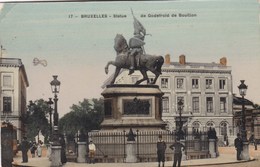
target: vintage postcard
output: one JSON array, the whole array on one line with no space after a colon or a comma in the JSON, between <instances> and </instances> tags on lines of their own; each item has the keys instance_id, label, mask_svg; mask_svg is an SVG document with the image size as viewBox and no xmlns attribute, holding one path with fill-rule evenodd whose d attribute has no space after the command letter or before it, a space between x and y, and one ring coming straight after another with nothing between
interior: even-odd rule
<instances>
[{"instance_id":1,"label":"vintage postcard","mask_svg":"<svg viewBox=\"0 0 260 167\"><path fill-rule=\"evenodd\" d=\"M176 124L179 108L178 100L183 100L184 104L183 111L186 129L199 126L203 130L213 125L217 130L217 135L226 144L226 135L233 141L240 125L235 125L233 121L233 94L240 97L239 90L240 80L244 80L248 88L245 98L252 102L252 104L259 106L260 80L259 74L260 68L260 2L255 0L173 0L171 1L63 1L42 1L38 2L26 1L0 1L0 42L1 48L0 63L4 64L0 71L1 77L0 104L1 120L11 114L5 114L4 109L9 109L17 113L15 122L16 126L22 126L18 119L21 115L18 105L28 106L30 100L42 99L47 100L53 96L50 83L53 79L52 75L57 75L60 82L60 90L58 96L58 111L60 119L72 111L72 105L77 105L85 99L104 98L102 94L108 84L132 84L142 82L141 85L145 85L149 82L159 86L164 94L162 98L162 111L156 115L156 104L151 104L154 99L144 99L145 95L138 97L146 103L142 117L156 117L160 115L166 124L166 129L172 132L180 125ZM14 93L16 88L9 88L9 81L16 86L15 74L11 74L12 79L8 77L11 72L4 67L10 67L10 63L14 63L18 66L23 65L26 81L25 87L26 93L18 92L24 95L23 101L17 102L15 100L22 97ZM157 59L152 69L146 66L144 71L140 70L144 59L149 60L140 55L157 56L163 59ZM121 54L125 54L130 57L127 61L117 57ZM127 108L125 118L131 117L132 109ZM218 90L206 91L211 86L220 88ZM147 75L148 80L143 82L139 80ZM122 66L123 71L117 68L122 61L124 62ZM105 110L111 116L114 109ZM23 132L19 132L18 137L21 142ZM134 116L141 117L136 109ZM134 102L130 101L127 105L132 106ZM144 107L140 103L137 108ZM252 135L251 130L247 135ZM123 103L117 104L122 107ZM206 114L202 116L197 113Z\"/></svg>"}]
</instances>

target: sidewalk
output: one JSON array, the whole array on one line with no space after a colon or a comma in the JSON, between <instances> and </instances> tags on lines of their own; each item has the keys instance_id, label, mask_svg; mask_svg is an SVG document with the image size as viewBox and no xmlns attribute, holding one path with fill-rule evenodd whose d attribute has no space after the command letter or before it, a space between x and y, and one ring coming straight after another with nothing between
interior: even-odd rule
<instances>
[{"instance_id":1,"label":"sidewalk","mask_svg":"<svg viewBox=\"0 0 260 167\"><path fill-rule=\"evenodd\" d=\"M207 159L202 159L190 160L182 161L182 166L201 166L220 165L238 163L245 163L248 161L237 161L235 155L235 154L228 152L225 150L224 151L220 151L222 152L219 157L215 158ZM74 166L81 167L85 166L106 167L112 167L116 166L121 167L155 167L159 166L157 162L149 162L143 163L145 162L139 163L99 163L93 164L81 163L69 162L64 165L64 167L76 167ZM14 159L14 163L13 161L14 166L27 167L25 166L36 167L49 167L51 162L49 160L46 156L42 157L40 157L30 158L30 154L28 152L29 158L29 162L27 163L21 163L22 158L21 157L21 152L18 152L17 156ZM172 161L168 161L166 162L165 163L165 167L172 167ZM254 160L253 156L250 160Z\"/></svg>"}]
</instances>

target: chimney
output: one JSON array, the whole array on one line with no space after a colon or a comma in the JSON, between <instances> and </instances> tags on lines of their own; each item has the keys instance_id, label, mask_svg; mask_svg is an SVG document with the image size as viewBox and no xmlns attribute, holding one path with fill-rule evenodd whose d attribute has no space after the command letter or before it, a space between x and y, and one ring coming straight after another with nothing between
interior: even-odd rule
<instances>
[{"instance_id":1,"label":"chimney","mask_svg":"<svg viewBox=\"0 0 260 167\"><path fill-rule=\"evenodd\" d=\"M185 55L180 55L179 58L179 62L181 65L185 65L186 64Z\"/></svg>"},{"instance_id":2,"label":"chimney","mask_svg":"<svg viewBox=\"0 0 260 167\"><path fill-rule=\"evenodd\" d=\"M220 64L226 66L227 64L227 58L226 57L222 57L220 60Z\"/></svg>"},{"instance_id":3,"label":"chimney","mask_svg":"<svg viewBox=\"0 0 260 167\"><path fill-rule=\"evenodd\" d=\"M166 54L165 57L165 63L164 61L165 65L170 65L170 54Z\"/></svg>"}]
</instances>

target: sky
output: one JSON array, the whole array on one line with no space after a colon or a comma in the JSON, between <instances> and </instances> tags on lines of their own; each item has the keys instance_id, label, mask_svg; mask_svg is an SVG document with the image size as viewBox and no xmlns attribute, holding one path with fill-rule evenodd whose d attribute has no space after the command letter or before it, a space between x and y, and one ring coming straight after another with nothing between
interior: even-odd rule
<instances>
[{"instance_id":1,"label":"sky","mask_svg":"<svg viewBox=\"0 0 260 167\"><path fill-rule=\"evenodd\" d=\"M61 116L70 111L70 107L86 98L101 98L103 82L113 73L114 68L110 66L109 75L105 74L104 68L107 62L115 59L116 53L113 47L116 34L123 34L128 41L133 35L133 17L131 13L131 8L136 18L141 22L151 36L146 36L145 43L145 49L146 53L163 56L167 54L171 54L171 61L178 61L179 55L184 54L187 62L203 62L207 63L218 62L220 58L227 57L227 64L232 67L233 85L233 92L238 94L238 86L243 78L248 86L247 98L260 105L260 79L259 75L260 67L260 3L256 0L179 0L173 1L115 2L69 2L35 3L0 3L0 43L4 49L2 56L8 58L20 58L25 66L28 79L30 84L27 90L27 101L42 98L47 100L52 96L50 83L53 75L58 75L58 79L61 83L58 105L58 110ZM47 61L46 66L39 64L35 65L33 61L36 57L40 62ZM118 15L123 17L114 17Z\"/></svg>"}]
</instances>

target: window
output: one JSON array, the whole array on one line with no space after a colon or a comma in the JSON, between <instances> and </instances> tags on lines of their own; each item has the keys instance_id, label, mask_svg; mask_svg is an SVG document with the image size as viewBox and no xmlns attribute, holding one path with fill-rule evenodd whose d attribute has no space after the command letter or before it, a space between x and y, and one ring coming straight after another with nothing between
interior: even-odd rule
<instances>
[{"instance_id":1,"label":"window","mask_svg":"<svg viewBox=\"0 0 260 167\"><path fill-rule=\"evenodd\" d=\"M162 101L163 113L169 113L169 97L162 97Z\"/></svg>"},{"instance_id":2,"label":"window","mask_svg":"<svg viewBox=\"0 0 260 167\"><path fill-rule=\"evenodd\" d=\"M12 107L11 102L12 98L10 97L3 97L3 112L6 113L10 113L12 110L11 105Z\"/></svg>"},{"instance_id":3,"label":"window","mask_svg":"<svg viewBox=\"0 0 260 167\"><path fill-rule=\"evenodd\" d=\"M184 82L183 78L177 78L177 89L183 89L183 82Z\"/></svg>"},{"instance_id":4,"label":"window","mask_svg":"<svg viewBox=\"0 0 260 167\"><path fill-rule=\"evenodd\" d=\"M3 78L3 87L11 87L12 86L11 81L11 76L9 75L4 75Z\"/></svg>"},{"instance_id":5,"label":"window","mask_svg":"<svg viewBox=\"0 0 260 167\"><path fill-rule=\"evenodd\" d=\"M226 98L224 97L220 97L220 111L223 112L227 112L226 105Z\"/></svg>"},{"instance_id":6,"label":"window","mask_svg":"<svg viewBox=\"0 0 260 167\"><path fill-rule=\"evenodd\" d=\"M184 98L185 97L177 97L177 109L179 114L179 110L181 107L183 113L183 109L185 105ZM181 101L182 101L183 105L182 104L182 109L181 106L179 106L178 102Z\"/></svg>"},{"instance_id":7,"label":"window","mask_svg":"<svg viewBox=\"0 0 260 167\"><path fill-rule=\"evenodd\" d=\"M206 125L206 126L209 130L210 127L213 128L215 127L214 123L210 121L211 122L207 122Z\"/></svg>"},{"instance_id":8,"label":"window","mask_svg":"<svg viewBox=\"0 0 260 167\"><path fill-rule=\"evenodd\" d=\"M192 132L197 131L201 130L200 129L200 124L197 120L196 122L193 122L192 127Z\"/></svg>"},{"instance_id":9,"label":"window","mask_svg":"<svg viewBox=\"0 0 260 167\"><path fill-rule=\"evenodd\" d=\"M161 78L161 88L168 88L168 78Z\"/></svg>"},{"instance_id":10,"label":"window","mask_svg":"<svg viewBox=\"0 0 260 167\"><path fill-rule=\"evenodd\" d=\"M226 122L222 122L220 125L220 135L226 136L227 134L227 123Z\"/></svg>"},{"instance_id":11,"label":"window","mask_svg":"<svg viewBox=\"0 0 260 167\"><path fill-rule=\"evenodd\" d=\"M199 113L199 97L192 97L192 112L195 113Z\"/></svg>"},{"instance_id":12,"label":"window","mask_svg":"<svg viewBox=\"0 0 260 167\"><path fill-rule=\"evenodd\" d=\"M226 87L226 80L224 79L220 79L219 82L219 89L225 89Z\"/></svg>"},{"instance_id":13,"label":"window","mask_svg":"<svg viewBox=\"0 0 260 167\"><path fill-rule=\"evenodd\" d=\"M212 89L213 88L212 83L212 79L206 79L206 89Z\"/></svg>"},{"instance_id":14,"label":"window","mask_svg":"<svg viewBox=\"0 0 260 167\"><path fill-rule=\"evenodd\" d=\"M213 113L213 97L207 97L206 99L206 103L207 107L206 105L207 109L208 114L209 113Z\"/></svg>"},{"instance_id":15,"label":"window","mask_svg":"<svg viewBox=\"0 0 260 167\"><path fill-rule=\"evenodd\" d=\"M199 87L199 79L192 79L192 89L198 89Z\"/></svg>"}]
</instances>

